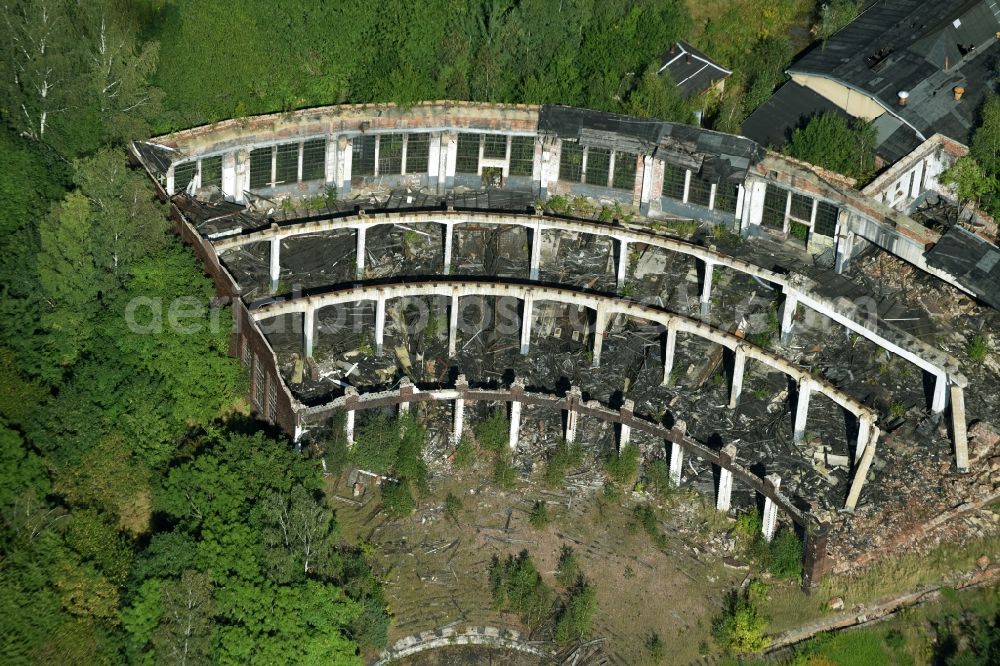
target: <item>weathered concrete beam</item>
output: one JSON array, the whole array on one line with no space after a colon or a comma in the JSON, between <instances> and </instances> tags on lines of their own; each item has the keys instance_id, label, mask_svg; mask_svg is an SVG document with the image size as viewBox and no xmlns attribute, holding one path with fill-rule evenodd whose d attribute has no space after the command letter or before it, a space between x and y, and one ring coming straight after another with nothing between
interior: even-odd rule
<instances>
[{"instance_id":1,"label":"weathered concrete beam","mask_svg":"<svg viewBox=\"0 0 1000 666\"><path fill-rule=\"evenodd\" d=\"M729 408L734 409L738 406L740 398L742 392L746 359L746 355L739 346L735 350L733 374L730 396Z\"/></svg>"},{"instance_id":2,"label":"weathered concrete beam","mask_svg":"<svg viewBox=\"0 0 1000 666\"><path fill-rule=\"evenodd\" d=\"M957 469L961 472L967 472L969 468L969 459L964 396L964 388L953 384L950 388L951 396L952 424Z\"/></svg>"},{"instance_id":3,"label":"weathered concrete beam","mask_svg":"<svg viewBox=\"0 0 1000 666\"><path fill-rule=\"evenodd\" d=\"M365 269L366 241L366 227L360 225L356 230L356 279L361 281L364 277Z\"/></svg>"},{"instance_id":4,"label":"weathered concrete beam","mask_svg":"<svg viewBox=\"0 0 1000 666\"><path fill-rule=\"evenodd\" d=\"M773 539L776 530L777 510L777 506L773 500L766 494L765 499L762 527L762 533L765 540L769 542ZM765 489L769 489L772 493L776 493L780 490L781 479L779 475L775 474L770 474L764 477L764 483Z\"/></svg>"},{"instance_id":5,"label":"weathered concrete beam","mask_svg":"<svg viewBox=\"0 0 1000 666\"><path fill-rule=\"evenodd\" d=\"M529 292L522 301L521 334L520 347L520 351L522 355L528 354L530 344L533 309L533 298Z\"/></svg>"},{"instance_id":6,"label":"weathered concrete beam","mask_svg":"<svg viewBox=\"0 0 1000 666\"><path fill-rule=\"evenodd\" d=\"M735 445L729 444L724 447L720 452L719 460L720 462L720 473L718 486L716 507L719 512L728 512L731 506L731 497L733 481L733 474L730 467L736 458L737 452Z\"/></svg>"},{"instance_id":7,"label":"weathered concrete beam","mask_svg":"<svg viewBox=\"0 0 1000 666\"><path fill-rule=\"evenodd\" d=\"M308 308L303 313L304 357L308 358L313 356L314 342L314 335L315 327L314 318L315 308Z\"/></svg>"}]
</instances>

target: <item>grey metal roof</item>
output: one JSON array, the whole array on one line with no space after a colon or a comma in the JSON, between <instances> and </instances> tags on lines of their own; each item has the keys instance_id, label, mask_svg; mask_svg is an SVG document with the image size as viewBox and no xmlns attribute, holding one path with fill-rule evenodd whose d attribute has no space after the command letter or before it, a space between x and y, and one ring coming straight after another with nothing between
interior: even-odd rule
<instances>
[{"instance_id":1,"label":"grey metal roof","mask_svg":"<svg viewBox=\"0 0 1000 666\"><path fill-rule=\"evenodd\" d=\"M929 265L942 270L955 277L957 281L975 294L978 298L996 309L1000 309L1000 248L959 226L953 226L932 249L924 254Z\"/></svg>"},{"instance_id":2,"label":"grey metal roof","mask_svg":"<svg viewBox=\"0 0 1000 666\"><path fill-rule=\"evenodd\" d=\"M723 67L686 42L680 40L667 53L662 56L662 65L658 71L659 74L669 74L682 96L688 98L707 90L718 81L724 79L730 75L731 71Z\"/></svg>"},{"instance_id":3,"label":"grey metal roof","mask_svg":"<svg viewBox=\"0 0 1000 666\"><path fill-rule=\"evenodd\" d=\"M583 144L647 154L654 154L665 161L698 171L709 180L742 179L750 166L758 163L765 155L766 151L761 145L745 137L720 133L687 125L564 106L543 105L539 111L538 132L553 134L561 138Z\"/></svg>"},{"instance_id":4,"label":"grey metal roof","mask_svg":"<svg viewBox=\"0 0 1000 666\"><path fill-rule=\"evenodd\" d=\"M782 86L744 121L741 130L744 135L764 145L779 149L790 140L792 133L795 129L804 125L811 116L829 111L848 119L852 118L837 105L810 89L798 84L790 80Z\"/></svg>"},{"instance_id":5,"label":"grey metal roof","mask_svg":"<svg viewBox=\"0 0 1000 666\"><path fill-rule=\"evenodd\" d=\"M993 0L880 0L867 9L854 21L823 44L815 47L789 68L789 72L824 76L870 94L926 137L938 132L967 144L975 120L975 113L983 97L996 89L993 72L999 55L996 34L1000 29L1000 2ZM965 95L961 101L953 100L952 90L956 86L965 87ZM898 94L901 90L911 93L907 105L899 107Z\"/></svg>"}]
</instances>

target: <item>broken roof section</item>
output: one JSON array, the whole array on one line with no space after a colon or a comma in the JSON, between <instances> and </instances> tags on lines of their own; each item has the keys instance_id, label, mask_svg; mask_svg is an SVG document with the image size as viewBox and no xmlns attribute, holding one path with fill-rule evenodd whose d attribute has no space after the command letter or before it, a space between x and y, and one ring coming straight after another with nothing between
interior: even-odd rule
<instances>
[{"instance_id":1,"label":"broken roof section","mask_svg":"<svg viewBox=\"0 0 1000 666\"><path fill-rule=\"evenodd\" d=\"M928 264L952 275L964 286L971 291L981 300L995 308L1000 309L1000 248L961 227L956 225L949 230L932 249L925 253Z\"/></svg>"},{"instance_id":2,"label":"broken roof section","mask_svg":"<svg viewBox=\"0 0 1000 666\"><path fill-rule=\"evenodd\" d=\"M833 80L866 94L911 126L923 139L937 132L967 144L975 123L975 114L984 98L995 91L994 68L1000 49L996 36L1000 29L1000 4L994 0L880 0L825 43L815 47L788 70L791 75L815 76ZM901 107L898 97L901 90L909 93L906 105ZM964 88L960 99L953 93L956 87Z\"/></svg>"},{"instance_id":3,"label":"broken roof section","mask_svg":"<svg viewBox=\"0 0 1000 666\"><path fill-rule=\"evenodd\" d=\"M689 98L706 91L729 76L732 72L713 61L709 57L686 42L679 41L662 57L663 63L657 73L669 75L684 98Z\"/></svg>"},{"instance_id":4,"label":"broken roof section","mask_svg":"<svg viewBox=\"0 0 1000 666\"><path fill-rule=\"evenodd\" d=\"M741 181L750 167L760 162L766 154L765 149L755 142L744 137L716 132L687 125L571 107L546 105L540 108L538 125L539 133L553 134L564 140L575 140L584 145L650 155L701 174L706 179L718 181L725 179Z\"/></svg>"}]
</instances>

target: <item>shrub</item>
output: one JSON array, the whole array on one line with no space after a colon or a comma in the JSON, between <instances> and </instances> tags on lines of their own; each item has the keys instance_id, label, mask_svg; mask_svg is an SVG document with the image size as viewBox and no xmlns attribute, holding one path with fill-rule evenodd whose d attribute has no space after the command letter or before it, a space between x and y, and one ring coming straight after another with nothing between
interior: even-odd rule
<instances>
[{"instance_id":1,"label":"shrub","mask_svg":"<svg viewBox=\"0 0 1000 666\"><path fill-rule=\"evenodd\" d=\"M596 593L590 585L581 579L572 591L560 610L556 620L555 635L556 641L564 644L573 640L583 639L590 632L594 615L596 611Z\"/></svg>"},{"instance_id":2,"label":"shrub","mask_svg":"<svg viewBox=\"0 0 1000 666\"><path fill-rule=\"evenodd\" d=\"M583 463L583 447L577 444L571 445L561 438L549 456L546 467L544 478L547 485L554 486L561 485L568 470L578 467Z\"/></svg>"},{"instance_id":3,"label":"shrub","mask_svg":"<svg viewBox=\"0 0 1000 666\"><path fill-rule=\"evenodd\" d=\"M647 641L646 646L651 658L654 663L659 663L664 660L666 653L666 647L663 641L657 633L653 632Z\"/></svg>"},{"instance_id":4,"label":"shrub","mask_svg":"<svg viewBox=\"0 0 1000 666\"><path fill-rule=\"evenodd\" d=\"M633 445L628 445L621 449L619 454L610 456L606 461L605 469L611 479L620 485L626 487L631 487L634 483L638 474L639 464L639 451L637 447Z\"/></svg>"},{"instance_id":5,"label":"shrub","mask_svg":"<svg viewBox=\"0 0 1000 666\"><path fill-rule=\"evenodd\" d=\"M740 594L736 589L728 595L723 612L713 623L713 636L722 649L728 654L744 654L760 652L770 644L770 640L765 634L767 622L753 603L747 594Z\"/></svg>"},{"instance_id":6,"label":"shrub","mask_svg":"<svg viewBox=\"0 0 1000 666\"><path fill-rule=\"evenodd\" d=\"M493 451L503 451L509 444L509 423L505 413L502 409L492 410L488 417L475 428L475 437L482 449Z\"/></svg>"},{"instance_id":7,"label":"shrub","mask_svg":"<svg viewBox=\"0 0 1000 666\"><path fill-rule=\"evenodd\" d=\"M416 504L414 500L408 483L404 481L387 481L382 484L381 489L383 509L390 517L399 518L410 514L415 510Z\"/></svg>"},{"instance_id":8,"label":"shrub","mask_svg":"<svg viewBox=\"0 0 1000 666\"><path fill-rule=\"evenodd\" d=\"M978 363L984 361L988 353L988 347L985 338L981 335L977 334L970 339L966 347L966 352L970 359Z\"/></svg>"},{"instance_id":9,"label":"shrub","mask_svg":"<svg viewBox=\"0 0 1000 666\"><path fill-rule=\"evenodd\" d=\"M767 565L768 570L778 578L787 579L799 579L801 575L803 551L803 544L793 529L785 527L778 531L770 544Z\"/></svg>"},{"instance_id":10,"label":"shrub","mask_svg":"<svg viewBox=\"0 0 1000 666\"><path fill-rule=\"evenodd\" d=\"M670 467L667 462L661 458L646 465L646 487L655 495L661 499L665 499L671 496L675 490L673 481L670 477Z\"/></svg>"},{"instance_id":11,"label":"shrub","mask_svg":"<svg viewBox=\"0 0 1000 666\"><path fill-rule=\"evenodd\" d=\"M555 576L557 582L565 588L571 587L577 580L581 574L578 560L572 548L567 545L562 545L560 552L560 556L557 570Z\"/></svg>"},{"instance_id":12,"label":"shrub","mask_svg":"<svg viewBox=\"0 0 1000 666\"><path fill-rule=\"evenodd\" d=\"M501 453L496 456L493 467L493 483L502 489L510 489L514 487L516 480L516 470L512 462L507 455Z\"/></svg>"},{"instance_id":13,"label":"shrub","mask_svg":"<svg viewBox=\"0 0 1000 666\"><path fill-rule=\"evenodd\" d=\"M444 507L445 515L453 522L459 522L458 518L460 513L464 508L461 499L452 493L450 492L445 496Z\"/></svg>"},{"instance_id":14,"label":"shrub","mask_svg":"<svg viewBox=\"0 0 1000 666\"><path fill-rule=\"evenodd\" d=\"M523 550L517 557L511 555L502 561L494 555L489 568L489 580L496 609L517 613L528 626L537 626L548 614L551 603L552 593L544 584L527 551Z\"/></svg>"},{"instance_id":15,"label":"shrub","mask_svg":"<svg viewBox=\"0 0 1000 666\"><path fill-rule=\"evenodd\" d=\"M475 444L471 437L464 434L455 450L453 459L454 463L457 467L466 467L472 464L475 456Z\"/></svg>"},{"instance_id":16,"label":"shrub","mask_svg":"<svg viewBox=\"0 0 1000 666\"><path fill-rule=\"evenodd\" d=\"M529 515L529 523L536 529L542 529L549 523L549 517L546 505L544 501L536 501Z\"/></svg>"}]
</instances>

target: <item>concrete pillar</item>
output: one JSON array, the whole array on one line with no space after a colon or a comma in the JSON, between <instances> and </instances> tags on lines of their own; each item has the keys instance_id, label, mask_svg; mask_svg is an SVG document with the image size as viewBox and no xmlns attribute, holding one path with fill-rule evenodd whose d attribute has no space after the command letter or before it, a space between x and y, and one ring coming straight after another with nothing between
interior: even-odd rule
<instances>
[{"instance_id":1,"label":"concrete pillar","mask_svg":"<svg viewBox=\"0 0 1000 666\"><path fill-rule=\"evenodd\" d=\"M619 444L619 454L630 442L631 427L628 422L632 417L634 412L634 401L626 399L620 411L621 418Z\"/></svg>"},{"instance_id":2,"label":"concrete pillar","mask_svg":"<svg viewBox=\"0 0 1000 666\"><path fill-rule=\"evenodd\" d=\"M175 168L172 163L167 169L166 178L166 191L168 195L172 196L175 192Z\"/></svg>"},{"instance_id":3,"label":"concrete pillar","mask_svg":"<svg viewBox=\"0 0 1000 666\"><path fill-rule=\"evenodd\" d=\"M309 306L303 313L304 358L313 357L314 337L315 324L314 319L315 309Z\"/></svg>"},{"instance_id":4,"label":"concrete pillar","mask_svg":"<svg viewBox=\"0 0 1000 666\"><path fill-rule=\"evenodd\" d=\"M738 346L735 350L732 384L731 388L729 408L734 410L738 405L742 391L746 358L745 352Z\"/></svg>"},{"instance_id":5,"label":"concrete pillar","mask_svg":"<svg viewBox=\"0 0 1000 666\"><path fill-rule=\"evenodd\" d=\"M947 375L943 372L935 375L935 383L932 401L931 410L933 414L942 414L946 406L948 383Z\"/></svg>"},{"instance_id":6,"label":"concrete pillar","mask_svg":"<svg viewBox=\"0 0 1000 666\"><path fill-rule=\"evenodd\" d=\"M530 260L529 279L535 281L539 280L540 268L540 261L542 238L542 228L540 224L536 222L535 226L531 232L531 241Z\"/></svg>"},{"instance_id":7,"label":"concrete pillar","mask_svg":"<svg viewBox=\"0 0 1000 666\"><path fill-rule=\"evenodd\" d=\"M743 235L755 234L761 225L767 182L760 180L748 180L742 203L741 231Z\"/></svg>"},{"instance_id":8,"label":"concrete pillar","mask_svg":"<svg viewBox=\"0 0 1000 666\"><path fill-rule=\"evenodd\" d=\"M744 204L746 201L746 194L747 190L742 183L737 186L736 206L735 215L740 222L739 226L742 231L743 211Z\"/></svg>"},{"instance_id":9,"label":"concrete pillar","mask_svg":"<svg viewBox=\"0 0 1000 666\"><path fill-rule=\"evenodd\" d=\"M640 214L644 216L649 215L651 197L653 169L653 158L649 155L643 156L642 167L642 177L640 195Z\"/></svg>"},{"instance_id":10,"label":"concrete pillar","mask_svg":"<svg viewBox=\"0 0 1000 666\"><path fill-rule=\"evenodd\" d=\"M798 397L794 416L793 435L794 442L801 442L804 438L806 424L811 391L812 389L812 382L807 379L801 379L798 385Z\"/></svg>"},{"instance_id":11,"label":"concrete pillar","mask_svg":"<svg viewBox=\"0 0 1000 666\"><path fill-rule=\"evenodd\" d=\"M925 161L920 161L912 172L913 175L909 194L910 198L916 198L920 196L921 192L921 187L923 180L923 173L926 168Z\"/></svg>"},{"instance_id":12,"label":"concrete pillar","mask_svg":"<svg viewBox=\"0 0 1000 666\"><path fill-rule=\"evenodd\" d=\"M269 181L267 186L274 187L277 185L276 180L276 153L277 145L270 147L271 153L271 168Z\"/></svg>"},{"instance_id":13,"label":"concrete pillar","mask_svg":"<svg viewBox=\"0 0 1000 666\"><path fill-rule=\"evenodd\" d=\"M427 181L428 185L437 186L439 180L439 176L441 165L441 132L432 132L429 137L427 177Z\"/></svg>"},{"instance_id":14,"label":"concrete pillar","mask_svg":"<svg viewBox=\"0 0 1000 666\"><path fill-rule=\"evenodd\" d=\"M786 285L783 289L784 297L784 301L782 306L780 331L782 343L786 344L790 343L793 324L793 318L795 314L798 302L797 293Z\"/></svg>"},{"instance_id":15,"label":"concrete pillar","mask_svg":"<svg viewBox=\"0 0 1000 666\"><path fill-rule=\"evenodd\" d=\"M280 251L281 239L275 236L270 242L270 290L272 294L277 291L280 279Z\"/></svg>"},{"instance_id":16,"label":"concrete pillar","mask_svg":"<svg viewBox=\"0 0 1000 666\"><path fill-rule=\"evenodd\" d=\"M592 367L597 368L600 364L600 360L603 344L604 333L607 323L607 312L603 303L598 305L596 310L594 338L592 358Z\"/></svg>"},{"instance_id":17,"label":"concrete pillar","mask_svg":"<svg viewBox=\"0 0 1000 666\"><path fill-rule=\"evenodd\" d=\"M775 532L777 516L777 506L773 500L769 497L765 496L765 500L762 529L762 533L766 541L770 542L773 538ZM776 494L780 487L781 480L780 476L774 474L770 474L764 477L765 490L769 488Z\"/></svg>"},{"instance_id":18,"label":"concrete pillar","mask_svg":"<svg viewBox=\"0 0 1000 666\"><path fill-rule=\"evenodd\" d=\"M542 146L541 161L540 197L544 199L547 195L548 184L557 181L559 177L559 162L560 146L557 141L546 144L543 139Z\"/></svg>"},{"instance_id":19,"label":"concrete pillar","mask_svg":"<svg viewBox=\"0 0 1000 666\"><path fill-rule=\"evenodd\" d=\"M297 178L296 182L302 182L303 168L303 160L304 144L301 140L298 146L297 169Z\"/></svg>"},{"instance_id":20,"label":"concrete pillar","mask_svg":"<svg viewBox=\"0 0 1000 666\"><path fill-rule=\"evenodd\" d=\"M620 293L623 290L627 276L628 260L628 242L623 239L617 239L619 253L617 264L617 288Z\"/></svg>"},{"instance_id":21,"label":"concrete pillar","mask_svg":"<svg viewBox=\"0 0 1000 666\"><path fill-rule=\"evenodd\" d=\"M364 277L366 250L366 227L360 225L356 231L356 279L361 281Z\"/></svg>"},{"instance_id":22,"label":"concrete pillar","mask_svg":"<svg viewBox=\"0 0 1000 666\"><path fill-rule=\"evenodd\" d=\"M236 152L222 154L222 161L221 188L223 196L229 199L238 200L241 194L237 189L236 164Z\"/></svg>"},{"instance_id":23,"label":"concrete pillar","mask_svg":"<svg viewBox=\"0 0 1000 666\"><path fill-rule=\"evenodd\" d=\"M455 387L460 393L460 397L454 401L453 428L452 435L452 445L457 446L461 440L464 430L464 407L465 401L462 392L468 389L469 385L464 374L459 374L456 380Z\"/></svg>"},{"instance_id":24,"label":"concrete pillar","mask_svg":"<svg viewBox=\"0 0 1000 666\"><path fill-rule=\"evenodd\" d=\"M565 436L566 442L571 444L575 442L579 415L577 408L582 401L582 393L580 388L572 385L567 394L567 410Z\"/></svg>"},{"instance_id":25,"label":"concrete pillar","mask_svg":"<svg viewBox=\"0 0 1000 666\"><path fill-rule=\"evenodd\" d=\"M710 301L711 291L715 264L709 260L704 262L704 274L700 298L700 304L701 314L704 316L709 314L711 306Z\"/></svg>"},{"instance_id":26,"label":"concrete pillar","mask_svg":"<svg viewBox=\"0 0 1000 666\"><path fill-rule=\"evenodd\" d=\"M729 468L736 459L737 452L735 445L729 444L722 448L719 455L720 465L720 473L718 486L716 507L719 512L728 512L731 506L731 497L733 481L733 476L732 472Z\"/></svg>"},{"instance_id":27,"label":"concrete pillar","mask_svg":"<svg viewBox=\"0 0 1000 666\"><path fill-rule=\"evenodd\" d=\"M449 357L453 357L456 355L457 333L457 326L459 310L459 306L460 296L452 296L449 311L449 326L448 349Z\"/></svg>"},{"instance_id":28,"label":"concrete pillar","mask_svg":"<svg viewBox=\"0 0 1000 666\"><path fill-rule=\"evenodd\" d=\"M347 136L341 136L338 140L338 168L339 186L341 194L348 193L351 189L352 167L353 154L352 142Z\"/></svg>"},{"instance_id":29,"label":"concrete pillar","mask_svg":"<svg viewBox=\"0 0 1000 666\"><path fill-rule=\"evenodd\" d=\"M685 171L684 188L683 186L682 203L688 203L690 191L690 186L692 175L690 168Z\"/></svg>"},{"instance_id":30,"label":"concrete pillar","mask_svg":"<svg viewBox=\"0 0 1000 666\"><path fill-rule=\"evenodd\" d=\"M782 231L787 234L789 232L790 220L790 214L792 199L792 191L788 189L786 196L786 204L784 213L784 217Z\"/></svg>"},{"instance_id":31,"label":"concrete pillar","mask_svg":"<svg viewBox=\"0 0 1000 666\"><path fill-rule=\"evenodd\" d=\"M674 363L677 335L677 330L675 320L671 318L668 322L667 329L667 333L664 357L664 371L661 385L665 386L671 384L671 377Z\"/></svg>"},{"instance_id":32,"label":"concrete pillar","mask_svg":"<svg viewBox=\"0 0 1000 666\"><path fill-rule=\"evenodd\" d=\"M815 230L815 224L818 210L818 206L819 200L814 198L813 201L810 216L809 229L810 227L810 236Z\"/></svg>"},{"instance_id":33,"label":"concrete pillar","mask_svg":"<svg viewBox=\"0 0 1000 666\"><path fill-rule=\"evenodd\" d=\"M681 483L683 464L683 449L677 442L671 442L671 450L669 466L669 472L671 483L675 488L679 487Z\"/></svg>"},{"instance_id":34,"label":"concrete pillar","mask_svg":"<svg viewBox=\"0 0 1000 666\"><path fill-rule=\"evenodd\" d=\"M348 449L354 446L355 419L355 413L354 406L359 400L357 390L350 386L345 389L345 436Z\"/></svg>"},{"instance_id":35,"label":"concrete pillar","mask_svg":"<svg viewBox=\"0 0 1000 666\"><path fill-rule=\"evenodd\" d=\"M456 171L457 147L457 133L450 132L446 134L442 132L442 156L444 163L442 171L444 175L444 185L447 189L453 187ZM447 137L447 144L444 143Z\"/></svg>"},{"instance_id":36,"label":"concrete pillar","mask_svg":"<svg viewBox=\"0 0 1000 666\"><path fill-rule=\"evenodd\" d=\"M244 202L244 193L250 189L250 154L248 150L241 150L236 153L235 176L235 202Z\"/></svg>"},{"instance_id":37,"label":"concrete pillar","mask_svg":"<svg viewBox=\"0 0 1000 666\"><path fill-rule=\"evenodd\" d=\"M712 183L710 187L709 200L709 209L714 210L715 206L715 202L717 191L717 183Z\"/></svg>"},{"instance_id":38,"label":"concrete pillar","mask_svg":"<svg viewBox=\"0 0 1000 666\"><path fill-rule=\"evenodd\" d=\"M516 378L511 387L511 393L513 398L511 403L510 414L509 447L512 451L516 450L519 440L520 421L521 411L521 402L519 398L523 395L524 387L524 380L520 378Z\"/></svg>"},{"instance_id":39,"label":"concrete pillar","mask_svg":"<svg viewBox=\"0 0 1000 666\"><path fill-rule=\"evenodd\" d=\"M375 332L376 354L381 355L383 350L386 300L384 296L380 295L376 300L375 327Z\"/></svg>"},{"instance_id":40,"label":"concrete pillar","mask_svg":"<svg viewBox=\"0 0 1000 666\"><path fill-rule=\"evenodd\" d=\"M325 148L324 171L324 182L336 186L337 158L337 141L333 136L328 136L326 142Z\"/></svg>"},{"instance_id":41,"label":"concrete pillar","mask_svg":"<svg viewBox=\"0 0 1000 666\"><path fill-rule=\"evenodd\" d=\"M453 249L453 224L449 223L442 224L444 231L444 260L443 275L450 275Z\"/></svg>"},{"instance_id":42,"label":"concrete pillar","mask_svg":"<svg viewBox=\"0 0 1000 666\"><path fill-rule=\"evenodd\" d=\"M409 378L404 376L400 379L399 386L399 394L405 400L399 403L399 414L401 415L408 414L410 410L410 403L406 399L413 395L414 391L414 387L412 382Z\"/></svg>"},{"instance_id":43,"label":"concrete pillar","mask_svg":"<svg viewBox=\"0 0 1000 666\"><path fill-rule=\"evenodd\" d=\"M854 458L856 462L861 460L867 446L871 435L871 431L873 424L871 417L863 415L859 417L859 428L856 442Z\"/></svg>"},{"instance_id":44,"label":"concrete pillar","mask_svg":"<svg viewBox=\"0 0 1000 666\"><path fill-rule=\"evenodd\" d=\"M520 350L522 355L526 355L529 349L531 336L533 301L533 297L529 292L524 296L521 323L521 335Z\"/></svg>"},{"instance_id":45,"label":"concrete pillar","mask_svg":"<svg viewBox=\"0 0 1000 666\"><path fill-rule=\"evenodd\" d=\"M956 384L950 386L953 427L953 434L957 469L961 472L967 472L969 468L968 444L964 398L964 389Z\"/></svg>"}]
</instances>

